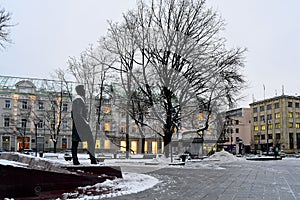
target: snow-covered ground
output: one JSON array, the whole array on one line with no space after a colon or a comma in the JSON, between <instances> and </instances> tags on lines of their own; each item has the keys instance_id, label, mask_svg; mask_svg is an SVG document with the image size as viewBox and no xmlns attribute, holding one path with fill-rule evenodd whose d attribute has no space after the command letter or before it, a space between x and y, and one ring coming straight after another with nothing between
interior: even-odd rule
<instances>
[{"instance_id":1,"label":"snow-covered ground","mask_svg":"<svg viewBox=\"0 0 300 200\"><path fill-rule=\"evenodd\" d=\"M153 159L142 159L137 156L130 159L106 159L99 165L112 166L121 166L123 178L121 179L110 180L91 186L84 186L78 188L72 192L63 194L61 199L98 199L112 197L144 191L154 186L160 182L157 178L144 174L145 173L168 167L181 169L194 168L206 168L220 170L225 169L220 167L220 164L235 161L242 158L238 158L227 152L218 152L213 155L203 160L188 160L184 166L180 165L174 165L170 166L171 158L166 158L160 155ZM72 165L72 161L64 161L64 154L44 154L44 158L35 158L49 161L56 165L57 164ZM81 165L90 165L90 161L87 154L80 154L79 159ZM5 165L24 166L15 162L3 160L0 159L0 164ZM173 158L173 163L180 163L177 159Z\"/></svg>"}]
</instances>

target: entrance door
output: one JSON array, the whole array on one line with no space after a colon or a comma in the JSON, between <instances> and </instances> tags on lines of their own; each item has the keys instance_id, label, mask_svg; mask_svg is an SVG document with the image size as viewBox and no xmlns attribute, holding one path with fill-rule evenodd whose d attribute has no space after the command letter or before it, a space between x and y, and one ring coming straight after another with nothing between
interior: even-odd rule
<instances>
[{"instance_id":1,"label":"entrance door","mask_svg":"<svg viewBox=\"0 0 300 200\"><path fill-rule=\"evenodd\" d=\"M300 133L297 133L297 149L300 149Z\"/></svg>"},{"instance_id":2,"label":"entrance door","mask_svg":"<svg viewBox=\"0 0 300 200\"><path fill-rule=\"evenodd\" d=\"M10 149L10 136L2 136L2 149L6 151L10 151L11 147Z\"/></svg>"},{"instance_id":3,"label":"entrance door","mask_svg":"<svg viewBox=\"0 0 300 200\"><path fill-rule=\"evenodd\" d=\"M30 137L19 137L21 136L17 137L18 149L16 150L20 150L18 151L25 149L30 149Z\"/></svg>"}]
</instances>

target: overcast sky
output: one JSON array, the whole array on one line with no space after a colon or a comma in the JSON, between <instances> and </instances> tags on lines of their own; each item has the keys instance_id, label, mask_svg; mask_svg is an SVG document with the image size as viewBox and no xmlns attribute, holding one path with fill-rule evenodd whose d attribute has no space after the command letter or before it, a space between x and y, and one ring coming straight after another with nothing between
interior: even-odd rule
<instances>
[{"instance_id":1,"label":"overcast sky","mask_svg":"<svg viewBox=\"0 0 300 200\"><path fill-rule=\"evenodd\" d=\"M4 50L0 51L0 63L1 75L44 78L52 78L48 75L58 68L66 68L68 57L73 56L77 57L90 44L95 44L98 39L106 34L107 27L107 20L122 21L122 14L135 6L135 0L24 0L0 0L0 6L12 13L13 23L17 25L11 29L11 38L13 43ZM263 84L265 86L265 97L267 98L282 94L283 85L285 94L294 95L300 95L300 70L299 66L300 60L300 27L299 23L300 17L300 0L295 0L208 0L207 5L217 10L226 22L226 29L223 33L226 38L228 47L247 47L244 74L249 83L249 89L242 92L246 97L245 101L240 103L240 106L248 106L254 96L255 100L262 100L264 96Z\"/></svg>"}]
</instances>

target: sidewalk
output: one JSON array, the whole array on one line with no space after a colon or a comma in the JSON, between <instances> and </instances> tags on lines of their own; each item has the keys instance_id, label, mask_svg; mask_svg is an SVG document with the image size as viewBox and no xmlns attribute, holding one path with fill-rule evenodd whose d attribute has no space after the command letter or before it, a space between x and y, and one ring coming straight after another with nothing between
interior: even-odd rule
<instances>
[{"instance_id":1,"label":"sidewalk","mask_svg":"<svg viewBox=\"0 0 300 200\"><path fill-rule=\"evenodd\" d=\"M116 199L179 199L228 200L263 199L300 200L300 159L295 159L285 158L281 160L267 161L249 161L243 160L220 165L221 169L197 169L177 168L173 167L160 169L148 173L162 181L161 183L150 189L143 192L115 198Z\"/></svg>"}]
</instances>

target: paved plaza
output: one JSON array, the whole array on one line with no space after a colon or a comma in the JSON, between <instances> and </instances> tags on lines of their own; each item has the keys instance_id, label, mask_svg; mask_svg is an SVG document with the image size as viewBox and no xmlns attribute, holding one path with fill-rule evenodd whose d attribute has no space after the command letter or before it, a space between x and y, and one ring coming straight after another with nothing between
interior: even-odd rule
<instances>
[{"instance_id":1,"label":"paved plaza","mask_svg":"<svg viewBox=\"0 0 300 200\"><path fill-rule=\"evenodd\" d=\"M153 171L147 170L147 168L125 167L121 170L125 172L140 172L144 170L146 174L153 176L159 179L162 182L150 189L139 193L109 199L151 199L149 200L161 199L165 200L170 199L180 199L227 200L265 199L270 200L280 199L283 200L291 200L300 199L300 159L292 158L284 158L283 160L271 161L251 161L241 160L228 163L220 163L219 168L199 168L193 167L194 163L182 168L175 167L156 169Z\"/></svg>"}]
</instances>

